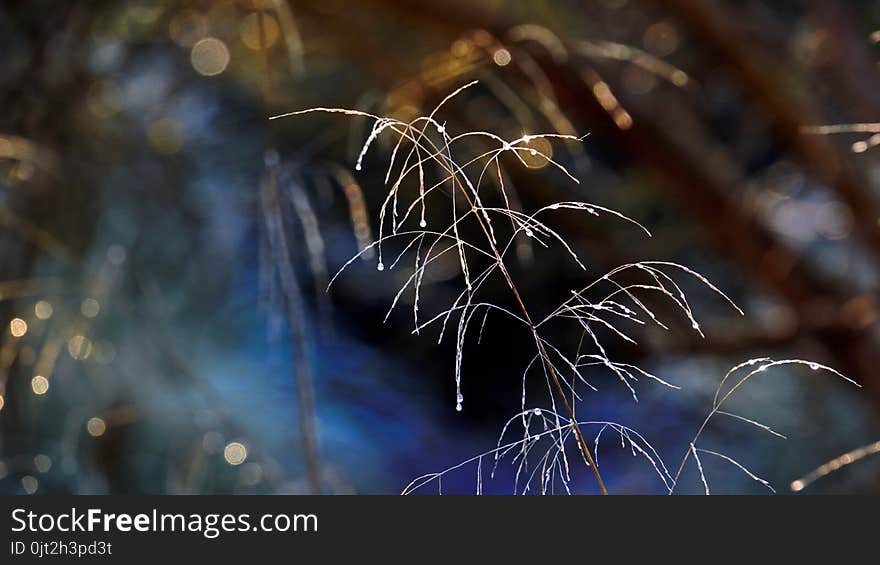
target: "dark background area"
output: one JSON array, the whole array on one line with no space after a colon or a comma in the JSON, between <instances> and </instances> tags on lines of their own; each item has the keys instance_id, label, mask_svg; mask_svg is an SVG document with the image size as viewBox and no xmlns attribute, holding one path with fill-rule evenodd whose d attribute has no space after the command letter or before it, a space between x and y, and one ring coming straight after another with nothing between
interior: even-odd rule
<instances>
[{"instance_id":1,"label":"dark background area","mask_svg":"<svg viewBox=\"0 0 880 565\"><path fill-rule=\"evenodd\" d=\"M555 225L583 260L590 280L623 263L641 260L676 261L704 274L741 306L745 317L694 280L680 280L706 337L701 339L682 318L657 305L671 328L633 328L639 346L618 343L610 353L682 387L680 391L640 382L638 404L613 377L598 372L578 411L592 419L617 421L640 431L670 466L678 463L728 367L757 356L808 358L835 368L863 385L861 389L808 369L782 368L745 388L734 407L788 436L785 441L738 422L719 422L706 432L705 445L730 455L786 493L790 483L833 457L880 439L880 335L878 329L880 206L877 202L880 93L879 2L685 0L507 1L283 0L127 2L0 2L0 322L0 493L397 493L415 476L444 469L493 447L504 422L519 410L523 371L533 354L529 334L490 316L481 344L467 342L463 370L464 410L455 412L454 336L437 345L436 329L412 335L412 297L381 322L410 266L377 272L375 260L357 261L324 293L329 278L375 234L391 140L380 137L357 172L354 165L371 125L364 120L320 113L269 121L269 116L316 106L355 108L407 120L427 112L463 83L480 80L441 111L448 131L485 130L511 139L529 131L589 135L582 143L553 144L554 156L581 180L577 185L552 167L506 163L505 173L526 211L560 200L585 200L620 211L651 229L650 240L622 221L563 214ZM561 250L524 243L510 266L533 310L547 313L585 280ZM665 493L649 466L609 440L600 449L601 467L611 493ZM814 483L804 493L876 493L880 487L880 458L866 457ZM437 310L457 296L463 280L455 263L440 263L421 291L424 308ZM767 492L734 467L720 460L703 462L714 493ZM475 492L475 469L469 466L444 478L443 492ZM515 468L504 462L483 492L511 493ZM698 473L689 465L679 490L703 492ZM582 468L571 483L575 492L595 492ZM579 338L561 328L553 338L572 346ZM277 200L265 202L269 182ZM504 291L500 280L486 292Z\"/></svg>"}]
</instances>

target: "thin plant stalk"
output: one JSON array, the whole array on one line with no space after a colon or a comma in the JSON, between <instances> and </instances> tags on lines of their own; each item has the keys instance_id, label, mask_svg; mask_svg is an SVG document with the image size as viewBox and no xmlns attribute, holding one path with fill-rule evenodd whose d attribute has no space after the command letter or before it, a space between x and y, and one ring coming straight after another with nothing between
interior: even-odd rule
<instances>
[{"instance_id":1,"label":"thin plant stalk","mask_svg":"<svg viewBox=\"0 0 880 565\"><path fill-rule=\"evenodd\" d=\"M269 243L272 254L278 263L278 271L287 312L288 328L295 385L297 392L297 413L302 450L309 493L321 494L321 462L317 430L314 388L314 378L309 354L308 329L306 325L306 311L300 287L290 260L290 250L285 233L281 212L277 183L277 163L267 163L267 175L261 191L261 199ZM264 12L254 2L257 16L260 52L261 74L260 92L263 106L268 110L270 103L270 83Z\"/></svg>"},{"instance_id":2,"label":"thin plant stalk","mask_svg":"<svg viewBox=\"0 0 880 565\"><path fill-rule=\"evenodd\" d=\"M262 191L262 204L271 252L278 262L278 272L286 306L292 363L294 367L294 379L297 391L297 412L303 456L305 462L307 483L312 494L320 494L321 488L320 452L318 443L313 382L314 378L309 356L308 329L306 325L305 309L300 288L290 260L289 249L279 209L278 193L274 173L270 170Z\"/></svg>"}]
</instances>

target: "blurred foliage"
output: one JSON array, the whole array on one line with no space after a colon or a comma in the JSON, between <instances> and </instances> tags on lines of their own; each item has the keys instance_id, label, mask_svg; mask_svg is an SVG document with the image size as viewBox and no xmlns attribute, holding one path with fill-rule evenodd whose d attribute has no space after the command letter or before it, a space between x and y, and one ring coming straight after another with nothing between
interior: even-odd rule
<instances>
[{"instance_id":1,"label":"blurred foliage","mask_svg":"<svg viewBox=\"0 0 880 565\"><path fill-rule=\"evenodd\" d=\"M368 240L381 200L387 144L368 154L361 173L353 170L369 124L323 116L268 120L269 116L315 106L351 107L406 119L432 109L447 93L473 79L481 82L443 112L450 131L488 130L503 136L551 132L590 136L580 145L552 147L582 182L576 186L540 161L503 171L525 210L558 200L589 200L635 217L655 234L645 241L617 223L564 217L560 228L595 275L634 259L673 260L692 267L718 283L747 311L742 319L697 286L686 287L707 337L694 339L686 324L639 334L639 347L620 346L616 357L638 361L684 390L644 389L640 404L610 385L584 401L578 412L625 422L643 432L669 461L679 457L727 367L752 356L771 355L816 359L860 381L861 391L792 371L748 390L742 411L790 436L786 443L731 424L710 436L780 488L828 459L880 438L879 319L880 207L877 202L880 95L875 29L880 28L880 2L677 0L506 1L414 0L245 0L124 2L35 0L0 4L0 247L4 268L0 289L3 329L0 357L0 491L37 493L398 492L414 475L439 470L492 446L501 423L517 409L528 338L495 326L469 360L467 409L453 412L453 345L411 334L405 309L380 322L398 287L370 261L359 262L325 295L326 280ZM537 308L550 308L583 276L559 253L522 244L516 266ZM880 460L868 458L816 483L812 492L879 492ZM613 451L602 457L612 492L662 492L650 473ZM719 492L759 492L723 462L709 464ZM442 303L454 290L455 264L434 274L422 300ZM473 492L471 474L443 489ZM504 470L485 492L510 491ZM684 490L700 493L699 477L692 475ZM827 124L866 124L824 131Z\"/></svg>"}]
</instances>

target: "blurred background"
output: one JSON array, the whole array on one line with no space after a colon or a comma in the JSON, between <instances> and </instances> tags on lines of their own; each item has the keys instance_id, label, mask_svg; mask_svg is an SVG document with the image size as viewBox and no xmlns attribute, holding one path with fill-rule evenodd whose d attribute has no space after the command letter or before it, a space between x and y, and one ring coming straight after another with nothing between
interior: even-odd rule
<instances>
[{"instance_id":1,"label":"blurred background","mask_svg":"<svg viewBox=\"0 0 880 565\"><path fill-rule=\"evenodd\" d=\"M755 356L800 357L830 365L862 384L861 389L810 370L780 369L747 386L732 406L789 437L786 441L734 420L718 421L705 433L703 447L727 453L786 493L793 481L844 452L866 446L865 456L806 486L804 493L880 493L880 409L878 290L880 283L880 148L880 1L564 0L550 1L362 0L69 1L0 2L0 421L0 493L398 493L414 476L439 471L493 447L504 422L519 411L522 373L531 356L528 334L490 317L480 346L468 341L463 376L464 410L455 412L454 337L437 346L436 331L412 335L411 295L382 322L409 266L378 272L375 257L355 261L326 294L327 279L375 236L391 139L379 138L358 172L353 165L372 124L361 119L315 114L269 121L269 116L316 106L355 108L407 120L428 112L445 96L470 80L480 80L440 112L448 131L486 130L509 138L528 133L590 134L584 143L541 146L581 179L578 186L544 161L505 163L505 182L516 191L515 207L530 211L558 200L584 200L619 210L651 229L651 240L621 222L560 214L558 227L595 277L633 260L677 261L706 275L743 308L745 317L695 281L680 280L706 336L702 340L680 316L666 316L670 330L647 326L633 332L639 346L618 342L608 352L682 387L680 391L640 382L638 405L614 377L598 373L577 412L591 419L618 421L642 432L670 467L681 459L726 369ZM514 269L533 311L546 313L586 280L564 251L517 244ZM664 493L664 487L649 466L610 440L599 449L603 476L612 493ZM431 271L420 296L426 308L447 304L463 284L454 260ZM719 458L702 462L714 493L768 492ZM474 493L476 472L472 465L443 477L443 493ZM515 468L503 463L483 492L511 493ZM699 475L688 465L679 491L702 493ZM586 473L572 482L574 492L596 492ZM567 344L579 337L562 333L553 338Z\"/></svg>"}]
</instances>

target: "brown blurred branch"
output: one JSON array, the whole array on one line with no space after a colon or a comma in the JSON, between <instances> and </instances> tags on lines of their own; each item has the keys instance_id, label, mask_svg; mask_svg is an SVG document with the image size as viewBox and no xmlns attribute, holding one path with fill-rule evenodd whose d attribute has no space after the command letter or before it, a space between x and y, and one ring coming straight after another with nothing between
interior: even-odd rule
<instances>
[{"instance_id":1,"label":"brown blurred branch","mask_svg":"<svg viewBox=\"0 0 880 565\"><path fill-rule=\"evenodd\" d=\"M740 20L734 12L715 0L660 0L681 22L699 43L717 57L719 62L726 66L729 72L742 82L744 95L756 106L765 112L776 136L787 145L803 167L836 192L850 207L862 236L876 253L880 253L880 208L867 189L868 182L848 158L847 159L827 137L803 135L800 127L817 123L815 114L806 101L797 99L790 95L790 89L782 84L778 68L756 42L750 40L736 25Z\"/></svg>"}]
</instances>

